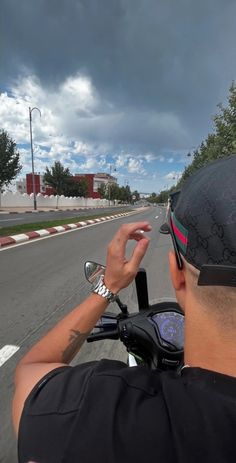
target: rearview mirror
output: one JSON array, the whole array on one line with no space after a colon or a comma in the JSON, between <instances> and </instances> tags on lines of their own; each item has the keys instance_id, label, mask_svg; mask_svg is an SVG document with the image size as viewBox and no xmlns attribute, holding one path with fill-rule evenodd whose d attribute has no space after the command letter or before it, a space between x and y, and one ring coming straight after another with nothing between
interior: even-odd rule
<instances>
[{"instance_id":1,"label":"rearview mirror","mask_svg":"<svg viewBox=\"0 0 236 463\"><path fill-rule=\"evenodd\" d=\"M160 233L163 234L170 234L170 231L169 226L166 222L162 224L159 230Z\"/></svg>"},{"instance_id":2,"label":"rearview mirror","mask_svg":"<svg viewBox=\"0 0 236 463\"><path fill-rule=\"evenodd\" d=\"M105 266L102 265L98 263L90 261L86 261L84 265L84 270L86 278L91 284L94 284L95 282L100 276L105 274Z\"/></svg>"}]
</instances>

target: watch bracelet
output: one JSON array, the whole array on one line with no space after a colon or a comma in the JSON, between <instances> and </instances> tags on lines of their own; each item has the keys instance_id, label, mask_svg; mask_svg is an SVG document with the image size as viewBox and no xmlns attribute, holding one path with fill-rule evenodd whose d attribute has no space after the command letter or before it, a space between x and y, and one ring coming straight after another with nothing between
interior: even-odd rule
<instances>
[{"instance_id":1,"label":"watch bracelet","mask_svg":"<svg viewBox=\"0 0 236 463\"><path fill-rule=\"evenodd\" d=\"M112 293L106 286L104 282L104 276L101 276L97 284L93 290L94 293L99 295L111 302L115 300L116 294Z\"/></svg>"}]
</instances>

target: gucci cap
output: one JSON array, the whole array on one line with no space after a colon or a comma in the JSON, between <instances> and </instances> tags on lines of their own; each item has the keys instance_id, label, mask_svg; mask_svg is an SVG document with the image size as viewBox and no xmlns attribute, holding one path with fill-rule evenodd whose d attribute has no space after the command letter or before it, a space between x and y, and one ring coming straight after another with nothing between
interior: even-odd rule
<instances>
[{"instance_id":1,"label":"gucci cap","mask_svg":"<svg viewBox=\"0 0 236 463\"><path fill-rule=\"evenodd\" d=\"M182 190L171 195L171 204L168 223L177 256L178 264L181 269L181 255L192 265L200 270L199 285L209 285L236 286L236 155L232 155L211 163L202 168L187 180Z\"/></svg>"}]
</instances>

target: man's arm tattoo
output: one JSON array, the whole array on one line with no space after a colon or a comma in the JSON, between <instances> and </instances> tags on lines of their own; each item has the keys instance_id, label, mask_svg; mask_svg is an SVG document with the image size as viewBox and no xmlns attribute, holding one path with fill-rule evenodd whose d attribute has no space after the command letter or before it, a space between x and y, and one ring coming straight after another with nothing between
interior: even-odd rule
<instances>
[{"instance_id":1,"label":"man's arm tattoo","mask_svg":"<svg viewBox=\"0 0 236 463\"><path fill-rule=\"evenodd\" d=\"M69 339L69 343L65 350L62 353L62 362L65 363L70 363L70 362L79 350L83 344L89 334L90 333L82 333L78 331L74 330L71 330L71 333Z\"/></svg>"}]
</instances>

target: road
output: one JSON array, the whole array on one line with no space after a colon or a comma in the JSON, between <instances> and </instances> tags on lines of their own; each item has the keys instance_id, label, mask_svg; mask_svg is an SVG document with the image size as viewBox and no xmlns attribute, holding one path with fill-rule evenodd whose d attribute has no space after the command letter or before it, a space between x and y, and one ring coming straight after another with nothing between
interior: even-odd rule
<instances>
[{"instance_id":1,"label":"road","mask_svg":"<svg viewBox=\"0 0 236 463\"><path fill-rule=\"evenodd\" d=\"M0 217L0 228L23 224L28 223L35 223L45 221L65 219L66 218L81 217L91 215L100 214L109 215L113 213L119 213L119 210L124 210L127 206L122 206L120 207L92 208L78 210L76 211L50 211L46 212L42 211L41 212L21 213L14 213L8 214L1 212Z\"/></svg>"},{"instance_id":2,"label":"road","mask_svg":"<svg viewBox=\"0 0 236 463\"><path fill-rule=\"evenodd\" d=\"M174 297L170 283L167 265L167 252L171 244L168 236L160 235L158 231L159 227L164 220L165 210L160 207L155 208L148 208L143 212L129 218L122 218L84 228L56 236L6 249L0 250L0 278L1 312L0 349L7 344L18 346L19 350L5 363L0 367L1 379L1 399L0 412L1 416L0 463L17 463L16 445L10 421L13 374L16 364L22 356L42 335L71 309L82 301L89 293L90 287L84 276L83 265L86 260L93 260L105 264L106 246L117 229L122 223L140 220L149 220L153 227L150 246L142 264L147 270L150 300L159 297ZM116 341L106 341L93 344L85 344L73 363L78 363L106 357L126 360L126 353L124 347ZM120 293L122 301L126 303L131 311L136 310L136 301L134 284ZM129 243L127 255L131 253L133 244ZM113 304L112 310L117 311L117 307Z\"/></svg>"}]
</instances>

